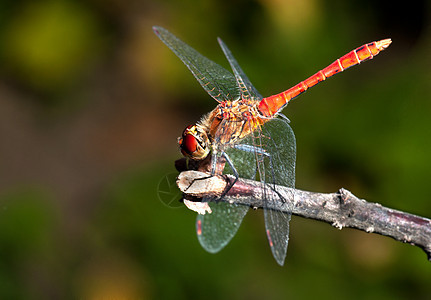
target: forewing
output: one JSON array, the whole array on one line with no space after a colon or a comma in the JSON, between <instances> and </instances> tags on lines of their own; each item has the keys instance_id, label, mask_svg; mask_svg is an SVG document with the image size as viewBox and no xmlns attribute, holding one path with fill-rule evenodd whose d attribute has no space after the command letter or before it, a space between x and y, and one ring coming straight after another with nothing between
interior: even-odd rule
<instances>
[{"instance_id":1,"label":"forewing","mask_svg":"<svg viewBox=\"0 0 431 300\"><path fill-rule=\"evenodd\" d=\"M205 57L165 29L154 25L153 29L155 33L183 62L187 66L194 76L209 95L219 102L226 100L233 100L239 98L239 89L236 83L235 77L228 71L219 65Z\"/></svg>"},{"instance_id":2,"label":"forewing","mask_svg":"<svg viewBox=\"0 0 431 300\"><path fill-rule=\"evenodd\" d=\"M291 213L284 213L277 209L269 209L269 207L273 207L285 210L291 211L291 208L284 197L277 193L275 188L275 184L294 188L295 182L296 141L293 131L289 125L286 118L283 116L274 119L264 125L261 132L261 138L262 148L270 154L270 159L265 158L259 168L261 169L263 164L264 171L260 173L265 181L265 192L266 200L264 210L266 231L272 253L278 264L283 265L285 258L288 244L289 234L289 222L291 218ZM295 195L291 194L287 197L292 197Z\"/></svg>"},{"instance_id":3,"label":"forewing","mask_svg":"<svg viewBox=\"0 0 431 300\"><path fill-rule=\"evenodd\" d=\"M218 41L225 55L228 60L233 71L238 85L240 88L240 92L243 99L250 99L259 100L263 98L260 94L252 84L246 75L241 68L229 49L223 41L218 37Z\"/></svg>"}]
</instances>

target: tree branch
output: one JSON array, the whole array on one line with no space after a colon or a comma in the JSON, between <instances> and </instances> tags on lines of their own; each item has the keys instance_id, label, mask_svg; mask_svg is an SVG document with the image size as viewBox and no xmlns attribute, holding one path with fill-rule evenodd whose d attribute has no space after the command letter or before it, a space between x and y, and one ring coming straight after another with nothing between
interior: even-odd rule
<instances>
[{"instance_id":1,"label":"tree branch","mask_svg":"<svg viewBox=\"0 0 431 300\"><path fill-rule=\"evenodd\" d=\"M417 246L424 250L427 255L429 261L431 261L431 220L429 219L384 207L377 203L372 203L358 198L347 190L342 188L337 193L318 193L299 190L282 186L276 186L276 192L269 188L265 190L266 194L271 193L280 200L275 207L266 207L266 208L289 212L295 215L326 222L339 229L346 227L354 228L371 233L377 233L411 245ZM210 176L206 173L195 171L185 171L179 174L177 182L178 186L187 200L199 201L203 197L220 196L225 190L229 182L233 182L234 177L229 175L217 176ZM264 201L262 183L256 181L240 178L220 201L225 201L254 208L262 208L267 205Z\"/></svg>"}]
</instances>

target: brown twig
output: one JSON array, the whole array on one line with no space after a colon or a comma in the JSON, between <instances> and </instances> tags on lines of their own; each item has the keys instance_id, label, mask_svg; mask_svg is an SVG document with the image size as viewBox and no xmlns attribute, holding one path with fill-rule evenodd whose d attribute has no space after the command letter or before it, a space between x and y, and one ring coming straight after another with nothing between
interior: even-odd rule
<instances>
[{"instance_id":1,"label":"brown twig","mask_svg":"<svg viewBox=\"0 0 431 300\"><path fill-rule=\"evenodd\" d=\"M276 192L269 188L264 193L273 193L280 201L276 207L267 207L265 208L289 212L296 215L329 223L335 227L341 229L345 227L353 228L390 237L399 241L420 247L426 252L428 258L431 262L431 220L404 212L384 207L377 203L372 203L358 198L347 190L342 188L337 193L316 193L289 188L282 186L275 186ZM196 171L185 171L179 175L177 183L180 189L190 199L199 199L205 196L216 196L222 194L229 180L233 180L233 176L209 176L208 174ZM262 183L240 178L221 200L254 208L261 208L265 207Z\"/></svg>"}]
</instances>

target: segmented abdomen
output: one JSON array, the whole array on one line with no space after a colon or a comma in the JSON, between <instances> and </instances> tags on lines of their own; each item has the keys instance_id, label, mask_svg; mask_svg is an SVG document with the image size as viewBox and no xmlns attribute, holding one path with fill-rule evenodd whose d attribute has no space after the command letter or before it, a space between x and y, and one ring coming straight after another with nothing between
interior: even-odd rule
<instances>
[{"instance_id":1,"label":"segmented abdomen","mask_svg":"<svg viewBox=\"0 0 431 300\"><path fill-rule=\"evenodd\" d=\"M269 117L275 114L282 109L292 99L298 96L309 88L346 69L367 60L371 59L390 45L391 41L390 39L386 39L366 44L353 50L335 61L325 68L289 89L281 93L269 97L263 98L259 104L259 110L263 116Z\"/></svg>"}]
</instances>

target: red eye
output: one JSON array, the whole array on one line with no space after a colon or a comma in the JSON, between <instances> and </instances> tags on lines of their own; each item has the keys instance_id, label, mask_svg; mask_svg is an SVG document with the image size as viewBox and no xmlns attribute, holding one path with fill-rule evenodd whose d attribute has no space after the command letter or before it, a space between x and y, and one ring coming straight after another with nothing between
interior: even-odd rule
<instances>
[{"instance_id":1,"label":"red eye","mask_svg":"<svg viewBox=\"0 0 431 300\"><path fill-rule=\"evenodd\" d=\"M180 146L183 153L190 155L196 152L198 144L196 138L193 136L189 134L185 134L182 139L181 144Z\"/></svg>"},{"instance_id":2,"label":"red eye","mask_svg":"<svg viewBox=\"0 0 431 300\"><path fill-rule=\"evenodd\" d=\"M191 125L186 127L178 141L181 151L184 156L195 160L199 160L203 159L208 155L210 151L208 146L209 142L204 130L195 125Z\"/></svg>"}]
</instances>

